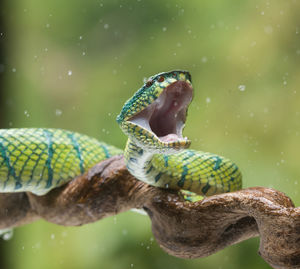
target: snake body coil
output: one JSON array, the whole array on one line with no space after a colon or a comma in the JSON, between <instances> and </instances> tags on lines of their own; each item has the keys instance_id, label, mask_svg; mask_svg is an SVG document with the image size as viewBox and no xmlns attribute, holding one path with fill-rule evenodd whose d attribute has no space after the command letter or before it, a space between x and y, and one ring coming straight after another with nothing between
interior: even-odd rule
<instances>
[{"instance_id":1,"label":"snake body coil","mask_svg":"<svg viewBox=\"0 0 300 269\"><path fill-rule=\"evenodd\" d=\"M88 136L68 131L56 129L28 128L30 129L21 128L19 129L4 129L0 130L0 192L19 192L28 191L39 195L43 195L53 188L64 184L77 176L82 174L98 162L117 154L121 154L122 151L112 146L108 145Z\"/></svg>"},{"instance_id":2,"label":"snake body coil","mask_svg":"<svg viewBox=\"0 0 300 269\"><path fill-rule=\"evenodd\" d=\"M152 185L165 188L188 190L201 195L211 195L217 193L233 191L241 188L242 178L240 171L236 165L228 159L209 153L186 149L190 144L190 140L181 136L184 125L188 106L192 99L191 75L185 71L172 71L152 76L125 104L117 120L122 130L129 138L125 149L124 156L128 169L135 177ZM115 155L122 154L121 150L85 135L59 129L25 128L0 130L0 192L22 192L26 191L42 195L82 174L98 162Z\"/></svg>"}]
</instances>

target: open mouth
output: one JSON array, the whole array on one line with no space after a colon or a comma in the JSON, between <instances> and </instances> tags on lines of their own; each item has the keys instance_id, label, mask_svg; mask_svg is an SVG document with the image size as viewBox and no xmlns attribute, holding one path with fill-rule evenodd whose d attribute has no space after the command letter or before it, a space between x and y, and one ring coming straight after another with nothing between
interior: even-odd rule
<instances>
[{"instance_id":1,"label":"open mouth","mask_svg":"<svg viewBox=\"0 0 300 269\"><path fill-rule=\"evenodd\" d=\"M129 121L155 134L161 142L169 143L187 139L182 137L182 132L186 118L187 109L192 99L193 89L191 85L185 81L176 81L167 86L160 95L153 103L129 119Z\"/></svg>"}]
</instances>

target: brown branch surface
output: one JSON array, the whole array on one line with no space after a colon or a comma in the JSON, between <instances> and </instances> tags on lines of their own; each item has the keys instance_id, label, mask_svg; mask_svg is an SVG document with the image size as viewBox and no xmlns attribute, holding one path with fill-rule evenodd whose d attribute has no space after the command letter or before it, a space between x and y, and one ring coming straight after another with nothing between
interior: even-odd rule
<instances>
[{"instance_id":1,"label":"brown branch surface","mask_svg":"<svg viewBox=\"0 0 300 269\"><path fill-rule=\"evenodd\" d=\"M152 228L154 236L161 247L171 255L184 258L195 258L208 256L228 246L242 241L252 237L260 236L259 254L274 268L300 268L300 208L295 208L292 201L287 196L280 192L272 189L258 187L209 197L195 203L186 202L175 192L150 186L136 179L130 175L125 167L122 156L116 156L98 164L87 173L82 176L76 178L62 187L53 190L46 195L40 197L30 193L0 194L0 229L19 226L33 221L39 218L61 225L81 225L99 220L105 217L117 214L132 208L143 208L148 214L152 221Z\"/></svg>"}]
</instances>

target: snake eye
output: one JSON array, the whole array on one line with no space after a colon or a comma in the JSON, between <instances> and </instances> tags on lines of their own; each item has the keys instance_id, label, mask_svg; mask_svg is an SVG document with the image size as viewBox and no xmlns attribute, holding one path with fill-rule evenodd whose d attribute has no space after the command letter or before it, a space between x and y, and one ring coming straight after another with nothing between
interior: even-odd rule
<instances>
[{"instance_id":1,"label":"snake eye","mask_svg":"<svg viewBox=\"0 0 300 269\"><path fill-rule=\"evenodd\" d=\"M162 82L166 79L162 76L161 76L158 78L158 82Z\"/></svg>"},{"instance_id":2,"label":"snake eye","mask_svg":"<svg viewBox=\"0 0 300 269\"><path fill-rule=\"evenodd\" d=\"M146 83L146 87L149 87L153 85L153 80L148 80Z\"/></svg>"}]
</instances>

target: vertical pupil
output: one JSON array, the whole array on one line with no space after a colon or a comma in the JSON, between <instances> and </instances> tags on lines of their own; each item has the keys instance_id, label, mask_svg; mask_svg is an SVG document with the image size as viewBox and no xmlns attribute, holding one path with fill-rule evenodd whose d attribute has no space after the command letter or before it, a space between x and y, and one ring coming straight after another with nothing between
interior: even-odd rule
<instances>
[{"instance_id":1,"label":"vertical pupil","mask_svg":"<svg viewBox=\"0 0 300 269\"><path fill-rule=\"evenodd\" d=\"M159 76L158 82L162 82L166 79L162 76L160 78Z\"/></svg>"}]
</instances>

